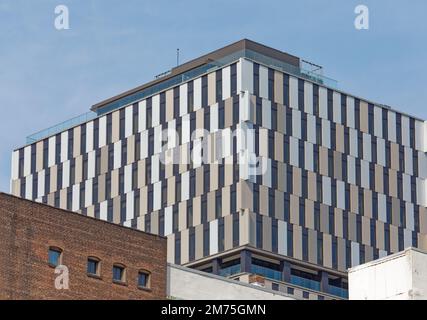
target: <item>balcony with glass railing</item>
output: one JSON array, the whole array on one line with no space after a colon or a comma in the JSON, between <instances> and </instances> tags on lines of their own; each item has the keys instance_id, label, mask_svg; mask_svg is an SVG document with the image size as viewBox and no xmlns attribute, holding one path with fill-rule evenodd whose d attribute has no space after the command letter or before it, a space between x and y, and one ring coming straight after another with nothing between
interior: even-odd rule
<instances>
[{"instance_id":1,"label":"balcony with glass railing","mask_svg":"<svg viewBox=\"0 0 427 320\"><path fill-rule=\"evenodd\" d=\"M260 275L265 277L266 278L273 279L279 281L281 281L282 277L282 272L266 267L253 264L251 266L251 272L254 274Z\"/></svg>"},{"instance_id":2,"label":"balcony with glass railing","mask_svg":"<svg viewBox=\"0 0 427 320\"><path fill-rule=\"evenodd\" d=\"M232 265L227 267L221 268L220 267L219 274L220 275L226 277L231 276L237 274L241 272L241 268L240 264L235 264L237 265Z\"/></svg>"},{"instance_id":3,"label":"balcony with glass railing","mask_svg":"<svg viewBox=\"0 0 427 320\"><path fill-rule=\"evenodd\" d=\"M320 291L320 282L302 277L294 275L291 275L290 278L290 283L293 284L297 285L301 287L308 288L316 291Z\"/></svg>"},{"instance_id":4,"label":"balcony with glass railing","mask_svg":"<svg viewBox=\"0 0 427 320\"><path fill-rule=\"evenodd\" d=\"M329 293L335 296L341 297L347 299L348 299L348 289L343 288L330 285L328 287L328 293Z\"/></svg>"}]
</instances>

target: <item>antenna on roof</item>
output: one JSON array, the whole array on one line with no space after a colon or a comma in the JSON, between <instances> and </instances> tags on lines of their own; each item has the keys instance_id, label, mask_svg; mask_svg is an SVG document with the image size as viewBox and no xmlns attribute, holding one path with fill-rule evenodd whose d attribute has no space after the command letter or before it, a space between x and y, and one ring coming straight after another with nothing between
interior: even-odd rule
<instances>
[{"instance_id":1,"label":"antenna on roof","mask_svg":"<svg viewBox=\"0 0 427 320\"><path fill-rule=\"evenodd\" d=\"M177 66L179 66L179 50L181 49L177 48L177 54L176 52L177 58Z\"/></svg>"}]
</instances>

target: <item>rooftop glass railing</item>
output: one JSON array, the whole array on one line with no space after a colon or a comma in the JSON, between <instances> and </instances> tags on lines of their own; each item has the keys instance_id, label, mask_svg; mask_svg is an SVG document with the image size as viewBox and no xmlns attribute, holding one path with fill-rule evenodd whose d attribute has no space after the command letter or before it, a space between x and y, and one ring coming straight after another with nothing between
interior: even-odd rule
<instances>
[{"instance_id":1,"label":"rooftop glass railing","mask_svg":"<svg viewBox=\"0 0 427 320\"><path fill-rule=\"evenodd\" d=\"M160 92L176 86L207 73L214 71L243 57L290 74L333 88L337 88L337 81L298 67L248 49L244 49L233 53L220 59L211 62L170 78L146 88L111 102L101 107L96 112L89 112L58 124L47 129L38 132L27 137L27 144L30 144L63 131L71 128L85 122L90 121L100 116L115 110L139 101Z\"/></svg>"},{"instance_id":2,"label":"rooftop glass railing","mask_svg":"<svg viewBox=\"0 0 427 320\"><path fill-rule=\"evenodd\" d=\"M45 138L56 134L64 131L80 124L90 121L94 119L99 115L93 112L87 112L71 119L65 121L56 125L43 130L33 134L27 137L26 142L27 144L31 144Z\"/></svg>"},{"instance_id":3,"label":"rooftop glass railing","mask_svg":"<svg viewBox=\"0 0 427 320\"><path fill-rule=\"evenodd\" d=\"M286 73L312 81L317 83L323 85L333 88L337 88L339 83L335 80L324 76L312 71L296 66L292 65L276 59L272 58L251 50L245 50L244 55L247 58L276 69L278 69Z\"/></svg>"}]
</instances>

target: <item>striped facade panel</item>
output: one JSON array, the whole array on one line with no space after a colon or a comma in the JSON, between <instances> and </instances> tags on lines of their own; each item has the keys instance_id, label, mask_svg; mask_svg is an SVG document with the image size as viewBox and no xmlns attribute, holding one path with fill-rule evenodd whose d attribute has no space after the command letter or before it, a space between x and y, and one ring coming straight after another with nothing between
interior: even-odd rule
<instances>
[{"instance_id":1,"label":"striped facade panel","mask_svg":"<svg viewBox=\"0 0 427 320\"><path fill-rule=\"evenodd\" d=\"M168 236L168 262L185 264L241 246L248 245L269 252L338 271L399 251L409 245L426 249L427 220L425 123L417 119L249 60L240 60L132 104L13 152L11 176L11 192L16 195L61 207L104 220ZM247 156L247 151L254 152L265 171L254 176L248 163L238 163ZM164 145L162 138L165 129L173 129L178 133ZM176 164L163 162L168 154ZM194 152L203 148L203 153Z\"/></svg>"}]
</instances>

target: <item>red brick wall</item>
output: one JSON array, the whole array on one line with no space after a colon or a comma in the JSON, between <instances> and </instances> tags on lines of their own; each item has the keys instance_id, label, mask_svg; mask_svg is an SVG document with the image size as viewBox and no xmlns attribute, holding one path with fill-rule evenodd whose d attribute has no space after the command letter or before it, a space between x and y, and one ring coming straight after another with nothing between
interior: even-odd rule
<instances>
[{"instance_id":1,"label":"red brick wall","mask_svg":"<svg viewBox=\"0 0 427 320\"><path fill-rule=\"evenodd\" d=\"M166 257L167 243L165 238L141 232L84 216L0 193L0 299L164 299L166 295ZM54 269L48 265L48 250L51 245L63 249L62 264L69 268L69 290L56 290L54 283L55 279L58 275L54 273ZM112 283L112 267L115 262L126 266L127 285ZM89 277L86 272L88 255L101 259L100 271L101 279ZM142 269L152 272L150 290L140 290L137 285L138 271Z\"/></svg>"}]
</instances>

